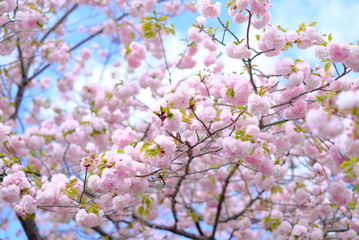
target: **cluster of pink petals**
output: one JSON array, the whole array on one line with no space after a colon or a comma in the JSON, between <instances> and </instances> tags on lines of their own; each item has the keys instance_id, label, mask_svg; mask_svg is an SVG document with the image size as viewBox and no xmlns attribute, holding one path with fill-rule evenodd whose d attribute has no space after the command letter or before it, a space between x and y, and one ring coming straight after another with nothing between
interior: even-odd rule
<instances>
[{"instance_id":1,"label":"cluster of pink petals","mask_svg":"<svg viewBox=\"0 0 359 240\"><path fill-rule=\"evenodd\" d=\"M307 112L306 117L306 122L307 124L313 132L314 134L318 134L319 136L328 137L335 137L342 133L344 130L344 126L342 122L338 117L334 116L332 116L330 120L328 118L323 110L317 109L312 109ZM321 123L326 122L326 125Z\"/></svg>"},{"instance_id":2,"label":"cluster of pink petals","mask_svg":"<svg viewBox=\"0 0 359 240\"><path fill-rule=\"evenodd\" d=\"M250 58L251 56L251 52L244 43L238 44L238 45L232 42L229 42L226 46L226 53L230 58L241 59L246 58Z\"/></svg>"},{"instance_id":3,"label":"cluster of pink petals","mask_svg":"<svg viewBox=\"0 0 359 240\"><path fill-rule=\"evenodd\" d=\"M221 3L219 2L213 3L212 0L200 0L197 2L198 10L202 16L211 18L215 18L219 16L220 12Z\"/></svg>"},{"instance_id":4,"label":"cluster of pink petals","mask_svg":"<svg viewBox=\"0 0 359 240\"><path fill-rule=\"evenodd\" d=\"M354 45L350 45L346 43L341 43L331 42L326 46L320 46L316 47L315 52L316 56L320 59L324 59L329 58L331 62L336 63L343 62L345 65L353 70L353 72L359 72L359 46Z\"/></svg>"},{"instance_id":5,"label":"cluster of pink petals","mask_svg":"<svg viewBox=\"0 0 359 240\"><path fill-rule=\"evenodd\" d=\"M41 52L41 56L43 60L47 60L49 63L53 63L58 62L64 65L70 60L70 55L69 51L70 49L66 42L60 40L52 39L48 39L42 47Z\"/></svg>"},{"instance_id":6,"label":"cluster of pink petals","mask_svg":"<svg viewBox=\"0 0 359 240\"><path fill-rule=\"evenodd\" d=\"M352 191L347 188L344 182L333 182L330 186L328 191L330 195L330 199L334 204L343 205L348 204L352 198Z\"/></svg>"},{"instance_id":7,"label":"cluster of pink petals","mask_svg":"<svg viewBox=\"0 0 359 240\"><path fill-rule=\"evenodd\" d=\"M129 13L133 18L141 17L146 13L150 11L156 6L157 2L156 0L144 0L138 1L140 0L134 0L136 1L132 1L130 6L129 7Z\"/></svg>"},{"instance_id":8,"label":"cluster of pink petals","mask_svg":"<svg viewBox=\"0 0 359 240\"><path fill-rule=\"evenodd\" d=\"M137 68L140 67L142 60L144 60L146 57L146 48L142 45L135 42L131 42L131 43L128 47L128 49L126 48L122 51L124 56L128 63L129 67L133 68Z\"/></svg>"},{"instance_id":9,"label":"cluster of pink petals","mask_svg":"<svg viewBox=\"0 0 359 240\"><path fill-rule=\"evenodd\" d=\"M0 15L4 14L5 13L9 13L13 11L14 9L15 11L16 5L16 1L14 0L5 0L0 2Z\"/></svg>"},{"instance_id":10,"label":"cluster of pink petals","mask_svg":"<svg viewBox=\"0 0 359 240\"><path fill-rule=\"evenodd\" d=\"M100 210L98 214L92 212L88 213L85 209L80 209L76 214L75 220L76 218L76 223L80 226L86 227L90 227L89 228L97 226L101 224L104 213L103 210Z\"/></svg>"}]
</instances>

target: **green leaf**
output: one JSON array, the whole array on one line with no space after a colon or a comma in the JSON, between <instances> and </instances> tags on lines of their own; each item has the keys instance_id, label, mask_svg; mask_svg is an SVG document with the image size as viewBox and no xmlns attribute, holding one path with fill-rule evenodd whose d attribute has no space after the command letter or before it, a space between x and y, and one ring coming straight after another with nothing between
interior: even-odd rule
<instances>
[{"instance_id":1,"label":"green leaf","mask_svg":"<svg viewBox=\"0 0 359 240\"><path fill-rule=\"evenodd\" d=\"M3 68L5 76L8 77L9 77L9 73L7 69L5 68Z\"/></svg>"},{"instance_id":2,"label":"green leaf","mask_svg":"<svg viewBox=\"0 0 359 240\"><path fill-rule=\"evenodd\" d=\"M85 210L89 213L95 213L97 216L99 213L99 212L101 209L98 205L94 204L92 205L91 205Z\"/></svg>"},{"instance_id":3,"label":"green leaf","mask_svg":"<svg viewBox=\"0 0 359 240\"><path fill-rule=\"evenodd\" d=\"M146 218L150 215L150 213L149 209L145 209L145 211L143 217Z\"/></svg>"},{"instance_id":4,"label":"green leaf","mask_svg":"<svg viewBox=\"0 0 359 240\"><path fill-rule=\"evenodd\" d=\"M147 210L144 206L140 206L137 211L139 215L143 218L147 218L148 217L150 213L148 209Z\"/></svg>"},{"instance_id":5,"label":"green leaf","mask_svg":"<svg viewBox=\"0 0 359 240\"><path fill-rule=\"evenodd\" d=\"M199 217L198 216L195 212L188 208L187 210L187 214L193 219L193 221L197 223L199 221Z\"/></svg>"},{"instance_id":6,"label":"green leaf","mask_svg":"<svg viewBox=\"0 0 359 240\"><path fill-rule=\"evenodd\" d=\"M305 23L301 23L299 26L299 29L296 31L299 32L306 30L306 28Z\"/></svg>"},{"instance_id":7,"label":"green leaf","mask_svg":"<svg viewBox=\"0 0 359 240\"><path fill-rule=\"evenodd\" d=\"M266 146L262 146L263 150L264 150L268 153L270 153L270 149Z\"/></svg>"},{"instance_id":8,"label":"green leaf","mask_svg":"<svg viewBox=\"0 0 359 240\"><path fill-rule=\"evenodd\" d=\"M271 232L274 230L280 225L281 221L279 218L270 218L270 216L268 216L264 218L264 224L268 225L270 226L265 229Z\"/></svg>"},{"instance_id":9,"label":"green leaf","mask_svg":"<svg viewBox=\"0 0 359 240\"><path fill-rule=\"evenodd\" d=\"M271 228L272 231L276 229L280 224L281 223L280 219L272 219Z\"/></svg>"},{"instance_id":10,"label":"green leaf","mask_svg":"<svg viewBox=\"0 0 359 240\"><path fill-rule=\"evenodd\" d=\"M149 148L151 149L147 149L145 152L145 156L146 158L150 158L155 156L159 154L160 153L160 149L156 148Z\"/></svg>"},{"instance_id":11,"label":"green leaf","mask_svg":"<svg viewBox=\"0 0 359 240\"><path fill-rule=\"evenodd\" d=\"M151 38L155 35L155 32L153 31L148 31L144 33L144 37L148 39Z\"/></svg>"},{"instance_id":12,"label":"green leaf","mask_svg":"<svg viewBox=\"0 0 359 240\"><path fill-rule=\"evenodd\" d=\"M167 112L167 116L170 120L171 119L174 117L174 114L169 111Z\"/></svg>"},{"instance_id":13,"label":"green leaf","mask_svg":"<svg viewBox=\"0 0 359 240\"><path fill-rule=\"evenodd\" d=\"M319 104L320 103L324 103L327 98L326 95L317 95L316 98Z\"/></svg>"},{"instance_id":14,"label":"green leaf","mask_svg":"<svg viewBox=\"0 0 359 240\"><path fill-rule=\"evenodd\" d=\"M14 165L12 164L20 163L20 160L16 157L12 155L7 159L9 160L3 159L3 162L6 164L4 165L10 166ZM12 151L14 151L12 147L8 148Z\"/></svg>"},{"instance_id":15,"label":"green leaf","mask_svg":"<svg viewBox=\"0 0 359 240\"><path fill-rule=\"evenodd\" d=\"M271 192L273 194L279 193L283 193L283 190L281 186L280 185L276 185L272 187Z\"/></svg>"},{"instance_id":16,"label":"green leaf","mask_svg":"<svg viewBox=\"0 0 359 240\"><path fill-rule=\"evenodd\" d=\"M211 182L215 185L217 183L217 179L215 177L211 176L209 176L208 179L212 181Z\"/></svg>"},{"instance_id":17,"label":"green leaf","mask_svg":"<svg viewBox=\"0 0 359 240\"><path fill-rule=\"evenodd\" d=\"M278 27L277 25L277 29L283 32L287 32L288 30L289 29L284 29L283 27L279 25Z\"/></svg>"},{"instance_id":18,"label":"green leaf","mask_svg":"<svg viewBox=\"0 0 359 240\"><path fill-rule=\"evenodd\" d=\"M148 205L149 205L153 202L153 198L146 196L148 195L141 194L142 198L142 203Z\"/></svg>"},{"instance_id":19,"label":"green leaf","mask_svg":"<svg viewBox=\"0 0 359 240\"><path fill-rule=\"evenodd\" d=\"M63 137L67 137L66 136L71 134L75 132L77 130L73 129L72 130L64 131L62 133Z\"/></svg>"},{"instance_id":20,"label":"green leaf","mask_svg":"<svg viewBox=\"0 0 359 240\"><path fill-rule=\"evenodd\" d=\"M235 1L237 0L231 0L226 3L226 7L228 8L237 2Z\"/></svg>"},{"instance_id":21,"label":"green leaf","mask_svg":"<svg viewBox=\"0 0 359 240\"><path fill-rule=\"evenodd\" d=\"M359 156L351 156L350 158L352 162L357 163L359 162Z\"/></svg>"},{"instance_id":22,"label":"green leaf","mask_svg":"<svg viewBox=\"0 0 359 240\"><path fill-rule=\"evenodd\" d=\"M70 188L66 190L65 189L65 194L70 198L75 198L78 194L78 190L75 188L72 187Z\"/></svg>"},{"instance_id":23,"label":"green leaf","mask_svg":"<svg viewBox=\"0 0 359 240\"><path fill-rule=\"evenodd\" d=\"M267 88L265 87L261 87L258 93L258 95L263 96L266 94L267 90Z\"/></svg>"},{"instance_id":24,"label":"green leaf","mask_svg":"<svg viewBox=\"0 0 359 240\"><path fill-rule=\"evenodd\" d=\"M109 237L107 236L102 236L102 235L98 238L100 239L109 240Z\"/></svg>"},{"instance_id":25,"label":"green leaf","mask_svg":"<svg viewBox=\"0 0 359 240\"><path fill-rule=\"evenodd\" d=\"M33 166L29 164L30 165L25 166L27 167L23 169L25 170L23 171L28 172L34 172L34 170Z\"/></svg>"},{"instance_id":26,"label":"green leaf","mask_svg":"<svg viewBox=\"0 0 359 240\"><path fill-rule=\"evenodd\" d=\"M125 53L127 55L131 53L131 49L129 45L126 45L125 50L126 50Z\"/></svg>"},{"instance_id":27,"label":"green leaf","mask_svg":"<svg viewBox=\"0 0 359 240\"><path fill-rule=\"evenodd\" d=\"M331 62L329 60L324 66L325 73L326 72L328 72L329 71L331 66Z\"/></svg>"},{"instance_id":28,"label":"green leaf","mask_svg":"<svg viewBox=\"0 0 359 240\"><path fill-rule=\"evenodd\" d=\"M175 35L174 25L173 27L165 27L163 28L167 34ZM174 24L170 25L172 26Z\"/></svg>"},{"instance_id":29,"label":"green leaf","mask_svg":"<svg viewBox=\"0 0 359 240\"><path fill-rule=\"evenodd\" d=\"M351 200L348 204L348 206L349 208L354 210L356 206L356 202L353 200Z\"/></svg>"},{"instance_id":30,"label":"green leaf","mask_svg":"<svg viewBox=\"0 0 359 240\"><path fill-rule=\"evenodd\" d=\"M106 92L105 94L105 98L106 100L110 100L114 95L112 93Z\"/></svg>"},{"instance_id":31,"label":"green leaf","mask_svg":"<svg viewBox=\"0 0 359 240\"><path fill-rule=\"evenodd\" d=\"M140 150L141 153L147 149L150 145L150 143L148 142L144 142Z\"/></svg>"},{"instance_id":32,"label":"green leaf","mask_svg":"<svg viewBox=\"0 0 359 240\"><path fill-rule=\"evenodd\" d=\"M233 89L228 87L226 92L226 96L234 98L235 97L235 93Z\"/></svg>"},{"instance_id":33,"label":"green leaf","mask_svg":"<svg viewBox=\"0 0 359 240\"><path fill-rule=\"evenodd\" d=\"M141 206L137 209L138 215L139 213L141 217L145 211L145 207L144 206Z\"/></svg>"},{"instance_id":34,"label":"green leaf","mask_svg":"<svg viewBox=\"0 0 359 240\"><path fill-rule=\"evenodd\" d=\"M345 161L341 163L340 168L341 169L343 169L353 164L352 163L351 161Z\"/></svg>"},{"instance_id":35,"label":"green leaf","mask_svg":"<svg viewBox=\"0 0 359 240\"><path fill-rule=\"evenodd\" d=\"M225 23L226 28L228 28L230 23L230 21L228 19Z\"/></svg>"},{"instance_id":36,"label":"green leaf","mask_svg":"<svg viewBox=\"0 0 359 240\"><path fill-rule=\"evenodd\" d=\"M253 147L251 151L250 156L254 156L253 155L255 152L255 147Z\"/></svg>"},{"instance_id":37,"label":"green leaf","mask_svg":"<svg viewBox=\"0 0 359 240\"><path fill-rule=\"evenodd\" d=\"M154 18L148 16L146 17L142 17L141 21L140 22L140 23L144 23L148 21L150 21Z\"/></svg>"},{"instance_id":38,"label":"green leaf","mask_svg":"<svg viewBox=\"0 0 359 240\"><path fill-rule=\"evenodd\" d=\"M48 136L44 136L45 140L45 143L48 144L53 141L55 140L55 136L51 136L47 135Z\"/></svg>"},{"instance_id":39,"label":"green leaf","mask_svg":"<svg viewBox=\"0 0 359 240\"><path fill-rule=\"evenodd\" d=\"M352 113L354 116L359 116L359 107L354 107Z\"/></svg>"},{"instance_id":40,"label":"green leaf","mask_svg":"<svg viewBox=\"0 0 359 240\"><path fill-rule=\"evenodd\" d=\"M242 130L237 130L235 133L237 138L237 136L240 137L245 136L245 132Z\"/></svg>"},{"instance_id":41,"label":"green leaf","mask_svg":"<svg viewBox=\"0 0 359 240\"><path fill-rule=\"evenodd\" d=\"M174 36L175 34L175 25L173 24L169 25L171 26L172 32L171 32Z\"/></svg>"},{"instance_id":42,"label":"green leaf","mask_svg":"<svg viewBox=\"0 0 359 240\"><path fill-rule=\"evenodd\" d=\"M348 167L350 168L347 168L344 172L348 175L350 175L353 171L353 167Z\"/></svg>"},{"instance_id":43,"label":"green leaf","mask_svg":"<svg viewBox=\"0 0 359 240\"><path fill-rule=\"evenodd\" d=\"M312 27L316 25L318 23L316 22L312 22L308 25L311 26L312 26Z\"/></svg>"},{"instance_id":44,"label":"green leaf","mask_svg":"<svg viewBox=\"0 0 359 240\"><path fill-rule=\"evenodd\" d=\"M72 185L78 181L76 180L78 179L74 178L70 180L69 183L70 184Z\"/></svg>"},{"instance_id":45,"label":"green leaf","mask_svg":"<svg viewBox=\"0 0 359 240\"><path fill-rule=\"evenodd\" d=\"M214 196L217 201L221 200L220 199L220 196L222 195L219 194L215 194L215 196Z\"/></svg>"},{"instance_id":46,"label":"green leaf","mask_svg":"<svg viewBox=\"0 0 359 240\"><path fill-rule=\"evenodd\" d=\"M37 188L41 189L42 185L43 187L43 183L39 178L35 178L33 181L33 182Z\"/></svg>"},{"instance_id":47,"label":"green leaf","mask_svg":"<svg viewBox=\"0 0 359 240\"><path fill-rule=\"evenodd\" d=\"M24 4L31 9L36 11L41 12L41 10L33 5L34 4L26 3L28 4Z\"/></svg>"},{"instance_id":48,"label":"green leaf","mask_svg":"<svg viewBox=\"0 0 359 240\"><path fill-rule=\"evenodd\" d=\"M167 16L164 15L160 17L159 16L158 21L166 21L167 17Z\"/></svg>"},{"instance_id":49,"label":"green leaf","mask_svg":"<svg viewBox=\"0 0 359 240\"><path fill-rule=\"evenodd\" d=\"M122 80L119 81L121 82L116 83L115 86L116 87L124 85L124 81Z\"/></svg>"},{"instance_id":50,"label":"green leaf","mask_svg":"<svg viewBox=\"0 0 359 240\"><path fill-rule=\"evenodd\" d=\"M299 126L293 129L298 133L303 132L304 132L304 129L301 127Z\"/></svg>"},{"instance_id":51,"label":"green leaf","mask_svg":"<svg viewBox=\"0 0 359 240\"><path fill-rule=\"evenodd\" d=\"M196 101L192 96L189 100L189 105L190 107L194 107L196 105Z\"/></svg>"}]
</instances>

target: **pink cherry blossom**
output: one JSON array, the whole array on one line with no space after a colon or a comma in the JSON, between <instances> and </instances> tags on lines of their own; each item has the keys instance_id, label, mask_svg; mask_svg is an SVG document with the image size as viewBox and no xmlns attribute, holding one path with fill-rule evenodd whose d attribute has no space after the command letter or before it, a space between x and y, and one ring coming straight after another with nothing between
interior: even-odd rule
<instances>
[{"instance_id":1,"label":"pink cherry blossom","mask_svg":"<svg viewBox=\"0 0 359 240\"><path fill-rule=\"evenodd\" d=\"M268 113L270 106L270 99L267 97L263 97L256 94L251 94L248 99L248 109L249 113L254 114L252 115L259 116L264 115L267 113Z\"/></svg>"},{"instance_id":2,"label":"pink cherry blossom","mask_svg":"<svg viewBox=\"0 0 359 240\"><path fill-rule=\"evenodd\" d=\"M121 129L117 129L114 133L112 137L113 142L114 142L116 147L120 149L125 147L125 146L129 144L135 140L135 131L134 131L128 127L127 128L123 130Z\"/></svg>"},{"instance_id":3,"label":"pink cherry blossom","mask_svg":"<svg viewBox=\"0 0 359 240\"><path fill-rule=\"evenodd\" d=\"M197 3L199 12L203 15L202 16L211 18L215 18L219 16L220 12L221 3L220 2L212 3L212 1L210 0L199 0Z\"/></svg>"},{"instance_id":4,"label":"pink cherry blossom","mask_svg":"<svg viewBox=\"0 0 359 240\"><path fill-rule=\"evenodd\" d=\"M94 213L89 213L84 209L80 209L76 214L76 221L80 226L89 227L93 227L97 226L101 224L102 217L104 213L103 213L102 209L98 214Z\"/></svg>"},{"instance_id":5,"label":"pink cherry blossom","mask_svg":"<svg viewBox=\"0 0 359 240\"><path fill-rule=\"evenodd\" d=\"M6 187L2 187L4 188L0 189L0 196L3 201L8 202L18 202L20 199L20 189L17 185L13 184L10 185Z\"/></svg>"},{"instance_id":6,"label":"pink cherry blossom","mask_svg":"<svg viewBox=\"0 0 359 240\"><path fill-rule=\"evenodd\" d=\"M334 43L329 43L327 48L328 50L328 54L332 62L341 62L345 60L350 54L349 46L347 45L342 45Z\"/></svg>"},{"instance_id":7,"label":"pink cherry blossom","mask_svg":"<svg viewBox=\"0 0 359 240\"><path fill-rule=\"evenodd\" d=\"M241 159L245 158L245 157L249 156L250 152L253 150L254 146L251 142L238 140L234 138L230 137L226 137L222 142L224 151L227 155Z\"/></svg>"},{"instance_id":8,"label":"pink cherry blossom","mask_svg":"<svg viewBox=\"0 0 359 240\"><path fill-rule=\"evenodd\" d=\"M351 109L359 106L359 92L357 91L344 91L346 92L342 92L337 96L337 100L336 102L339 108L343 110L346 109Z\"/></svg>"},{"instance_id":9,"label":"pink cherry blossom","mask_svg":"<svg viewBox=\"0 0 359 240\"><path fill-rule=\"evenodd\" d=\"M330 184L330 187L328 191L330 195L330 199L334 204L343 205L349 203L352 197L352 191L346 188L345 183L341 182L332 182L334 183Z\"/></svg>"},{"instance_id":10,"label":"pink cherry blossom","mask_svg":"<svg viewBox=\"0 0 359 240\"><path fill-rule=\"evenodd\" d=\"M237 45L235 43L231 42L229 42L226 46L226 53L229 57L239 59L246 58L250 58L251 54L251 51L249 50L245 44L241 44Z\"/></svg>"},{"instance_id":11,"label":"pink cherry blossom","mask_svg":"<svg viewBox=\"0 0 359 240\"><path fill-rule=\"evenodd\" d=\"M128 62L129 66L133 68L137 68L141 65L141 61L145 59L146 57L146 51L144 46L137 43L136 42L132 42L128 47L128 48L122 50L122 52L125 58Z\"/></svg>"}]
</instances>

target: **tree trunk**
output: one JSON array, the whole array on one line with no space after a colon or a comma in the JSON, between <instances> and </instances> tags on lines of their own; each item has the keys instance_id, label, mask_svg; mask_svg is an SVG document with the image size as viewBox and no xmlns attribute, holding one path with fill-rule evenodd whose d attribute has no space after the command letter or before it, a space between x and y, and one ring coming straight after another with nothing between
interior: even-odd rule
<instances>
[{"instance_id":1,"label":"tree trunk","mask_svg":"<svg viewBox=\"0 0 359 240\"><path fill-rule=\"evenodd\" d=\"M35 222L34 218L28 218L24 219L20 216L17 216L25 232L28 239L31 240L42 240L41 236L40 236L38 228Z\"/></svg>"}]
</instances>

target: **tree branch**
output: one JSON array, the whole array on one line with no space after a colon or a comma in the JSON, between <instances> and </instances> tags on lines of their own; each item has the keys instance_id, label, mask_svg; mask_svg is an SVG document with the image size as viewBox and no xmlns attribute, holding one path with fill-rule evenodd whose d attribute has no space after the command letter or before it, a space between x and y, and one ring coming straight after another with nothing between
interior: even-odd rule
<instances>
[{"instance_id":1,"label":"tree branch","mask_svg":"<svg viewBox=\"0 0 359 240\"><path fill-rule=\"evenodd\" d=\"M188 232L182 229L178 229L178 228L174 226L170 227L165 226L149 222L135 215L133 215L133 218L138 221L151 228L162 230L169 231L176 234L192 239L197 240L208 240L208 238L203 236L199 236Z\"/></svg>"},{"instance_id":2,"label":"tree branch","mask_svg":"<svg viewBox=\"0 0 359 240\"><path fill-rule=\"evenodd\" d=\"M101 227L97 226L95 227L93 227L91 228L102 236L109 240L113 240L114 238L104 231Z\"/></svg>"},{"instance_id":3,"label":"tree branch","mask_svg":"<svg viewBox=\"0 0 359 240\"><path fill-rule=\"evenodd\" d=\"M220 214L222 209L222 205L223 205L225 199L225 195L231 178L236 171L239 165L237 164L234 166L232 166L223 186L222 190L217 207L217 209L215 219L213 226L212 234L210 238L211 239L215 240L215 235L219 221Z\"/></svg>"},{"instance_id":4,"label":"tree branch","mask_svg":"<svg viewBox=\"0 0 359 240\"><path fill-rule=\"evenodd\" d=\"M242 211L232 216L225 219L218 221L221 222L227 222L231 220L234 220L241 216L246 212L248 211L248 208L252 206L256 201L260 199L261 195L264 191L264 190L260 192L259 192L256 198L250 200L250 201Z\"/></svg>"}]
</instances>

